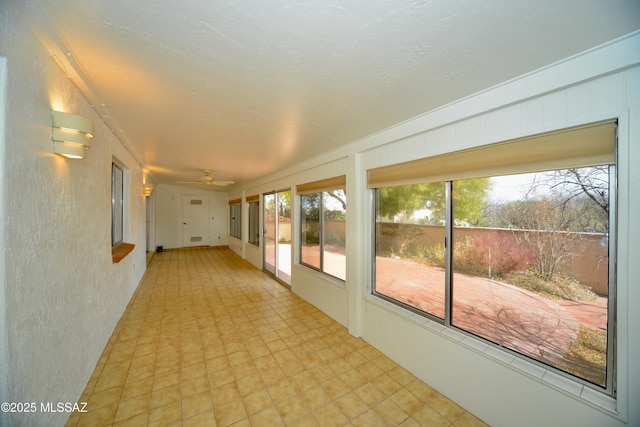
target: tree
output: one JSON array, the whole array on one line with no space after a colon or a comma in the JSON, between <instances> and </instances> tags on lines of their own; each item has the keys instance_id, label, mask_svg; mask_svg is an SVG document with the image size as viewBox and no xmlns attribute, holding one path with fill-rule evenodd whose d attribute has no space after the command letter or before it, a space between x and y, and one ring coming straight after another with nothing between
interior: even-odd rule
<instances>
[{"instance_id":1,"label":"tree","mask_svg":"<svg viewBox=\"0 0 640 427\"><path fill-rule=\"evenodd\" d=\"M551 279L557 271L560 264L566 259L576 255L574 251L576 246L580 239L580 235L571 231L581 211L568 205L562 197L556 194L541 196L534 200L528 200L511 203L508 210L511 214L510 220L513 227L519 229L513 233L518 243L527 247L534 257L535 270L539 276L547 280Z\"/></svg>"},{"instance_id":2,"label":"tree","mask_svg":"<svg viewBox=\"0 0 640 427\"><path fill-rule=\"evenodd\" d=\"M434 225L440 225L444 224L446 213L446 183L442 182L427 183L380 188L377 192L377 212L380 219L409 223L415 223L413 216L416 211L424 210L427 216L423 222ZM490 182L488 178L453 181L453 193L455 205L456 220L466 222L473 225L479 225L482 218L488 192L490 188Z\"/></svg>"},{"instance_id":3,"label":"tree","mask_svg":"<svg viewBox=\"0 0 640 427\"><path fill-rule=\"evenodd\" d=\"M540 183L555 193L562 195L565 205L575 200L581 205L583 212L579 222L575 224L577 229L588 231L607 232L609 215L609 165L600 165L599 166L561 170L540 174Z\"/></svg>"},{"instance_id":4,"label":"tree","mask_svg":"<svg viewBox=\"0 0 640 427\"><path fill-rule=\"evenodd\" d=\"M455 225L483 226L487 224L484 220L484 210L487 205L487 194L491 187L490 179L486 178L473 179L454 181L453 185L454 221Z\"/></svg>"},{"instance_id":5,"label":"tree","mask_svg":"<svg viewBox=\"0 0 640 427\"><path fill-rule=\"evenodd\" d=\"M393 237L386 239L379 239L380 244L387 247L387 252L404 254L413 242L423 235L423 229L406 225L411 224L444 225L446 220L446 182L433 182L426 183L388 187L384 187L377 190L377 222L394 222L385 226L385 233ZM456 221L477 225L480 221L490 185L489 178L455 181L453 184L454 200L456 208ZM416 213L420 211L422 218L417 218Z\"/></svg>"},{"instance_id":6,"label":"tree","mask_svg":"<svg viewBox=\"0 0 640 427\"><path fill-rule=\"evenodd\" d=\"M552 278L561 264L566 260L577 255L576 248L585 231L606 233L608 229L609 195L608 165L584 168L559 170L535 174L531 181L530 187L522 200L510 202L493 208L491 226L514 229L514 235L519 243L527 247L534 256L536 271L539 276L548 280Z\"/></svg>"}]
</instances>

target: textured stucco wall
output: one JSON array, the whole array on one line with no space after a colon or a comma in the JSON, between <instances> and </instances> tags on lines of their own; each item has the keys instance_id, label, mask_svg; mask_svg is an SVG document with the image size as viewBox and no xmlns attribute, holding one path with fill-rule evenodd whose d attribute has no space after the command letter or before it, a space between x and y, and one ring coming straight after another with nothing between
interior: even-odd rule
<instances>
[{"instance_id":1,"label":"textured stucco wall","mask_svg":"<svg viewBox=\"0 0 640 427\"><path fill-rule=\"evenodd\" d=\"M8 1L0 5L0 56L6 57L7 71L5 148L3 205L6 321L1 324L7 340L5 355L8 361L7 399L16 402L75 402L79 397L107 341L145 271L145 207L142 192L142 169L95 113L86 100L63 74ZM50 109L76 113L92 119L96 125L95 136L86 159L73 161L51 154ZM110 204L110 165L114 156L129 169L129 223L125 235L127 241L136 245L135 251L119 264L112 264L110 240L111 209ZM64 425L69 414L37 413L31 414L10 414L10 425Z\"/></svg>"}]
</instances>

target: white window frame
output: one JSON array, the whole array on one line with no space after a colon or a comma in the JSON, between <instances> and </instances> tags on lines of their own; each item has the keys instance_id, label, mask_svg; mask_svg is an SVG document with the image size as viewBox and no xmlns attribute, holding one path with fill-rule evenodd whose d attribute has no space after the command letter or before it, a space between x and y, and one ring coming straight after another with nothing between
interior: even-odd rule
<instances>
[{"instance_id":1,"label":"white window frame","mask_svg":"<svg viewBox=\"0 0 640 427\"><path fill-rule=\"evenodd\" d=\"M607 343L607 360L606 387L601 387L558 368L544 364L539 364L546 369L549 369L571 380L601 392L615 398L617 394L617 386L615 381L617 368L616 359L616 317L615 304L617 292L616 287L616 273L617 205L617 126L613 143L614 148L613 157L616 161L611 164L610 171L609 257L609 281ZM433 158L399 164L369 170L371 211L372 215L371 276L371 295L375 298L386 301L443 325L446 330L450 329L482 341L493 347L497 345L479 336L451 325L451 300L445 301L445 318L441 319L409 305L395 300L383 294L376 292L376 261L376 188L381 188L393 185L394 174L399 173L402 177L407 169L417 170L425 170L425 160L434 164L442 164L442 160ZM458 170L452 173L443 165L443 171L439 173L440 178L437 182L445 182L450 193L451 182L461 179L468 179L467 172L458 165ZM538 365L539 363L523 354L510 349L498 346L501 350ZM451 252L452 245L447 245L447 269L446 278L452 275ZM527 168L519 172L517 165L502 164L503 170L510 169L512 174L530 172ZM451 242L452 215L450 211L447 215L447 239ZM451 282L447 279L445 293L451 296ZM375 174L382 174L385 178L391 176L393 181L386 181ZM371 184L372 172L378 182L377 186ZM470 157L465 153L469 159L476 156L468 150ZM411 183L424 182L410 178ZM448 201L448 210L451 211L450 201ZM483 150L479 146L476 151ZM557 166L557 170L564 169Z\"/></svg>"},{"instance_id":2,"label":"white window frame","mask_svg":"<svg viewBox=\"0 0 640 427\"><path fill-rule=\"evenodd\" d=\"M111 206L112 210L111 235L111 243L112 247L124 242L125 216L125 169L120 165L114 161L111 168Z\"/></svg>"}]
</instances>

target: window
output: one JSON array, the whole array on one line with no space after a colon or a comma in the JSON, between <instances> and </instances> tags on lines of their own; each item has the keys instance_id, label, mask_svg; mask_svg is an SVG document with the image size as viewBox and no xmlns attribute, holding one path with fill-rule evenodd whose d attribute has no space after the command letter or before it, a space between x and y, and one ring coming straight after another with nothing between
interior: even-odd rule
<instances>
[{"instance_id":1,"label":"window","mask_svg":"<svg viewBox=\"0 0 640 427\"><path fill-rule=\"evenodd\" d=\"M300 259L302 264L346 281L346 196L344 188L345 176L330 180L325 180L298 186L297 190L300 195L301 215L301 234Z\"/></svg>"},{"instance_id":2,"label":"window","mask_svg":"<svg viewBox=\"0 0 640 427\"><path fill-rule=\"evenodd\" d=\"M375 265L374 294L435 320L570 376L582 383L614 393L613 376L615 314L613 309L615 249L615 123L607 122L484 147L369 171L369 187L375 190Z\"/></svg>"},{"instance_id":3,"label":"window","mask_svg":"<svg viewBox=\"0 0 640 427\"><path fill-rule=\"evenodd\" d=\"M111 244L113 246L123 242L124 208L124 172L122 168L115 163L112 163L111 186L112 208Z\"/></svg>"},{"instance_id":4,"label":"window","mask_svg":"<svg viewBox=\"0 0 640 427\"><path fill-rule=\"evenodd\" d=\"M248 207L248 243L259 246L260 238L260 229L259 220L260 216L259 203L259 195L254 195L256 196L247 197Z\"/></svg>"},{"instance_id":5,"label":"window","mask_svg":"<svg viewBox=\"0 0 640 427\"><path fill-rule=\"evenodd\" d=\"M241 199L237 199L229 201L230 209L230 234L234 237L241 239L242 237L242 208Z\"/></svg>"}]
</instances>

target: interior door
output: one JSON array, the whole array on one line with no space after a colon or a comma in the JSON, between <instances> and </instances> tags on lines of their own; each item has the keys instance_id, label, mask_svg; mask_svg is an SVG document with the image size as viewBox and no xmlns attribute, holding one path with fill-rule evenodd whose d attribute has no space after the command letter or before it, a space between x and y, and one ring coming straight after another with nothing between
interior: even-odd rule
<instances>
[{"instance_id":1,"label":"interior door","mask_svg":"<svg viewBox=\"0 0 640 427\"><path fill-rule=\"evenodd\" d=\"M264 237L264 258L263 269L274 275L285 284L290 285L291 277L291 226L291 192L287 190L264 195L264 229L263 233Z\"/></svg>"},{"instance_id":2,"label":"interior door","mask_svg":"<svg viewBox=\"0 0 640 427\"><path fill-rule=\"evenodd\" d=\"M203 246L208 244L208 199L201 196L183 196L183 247Z\"/></svg>"}]
</instances>

